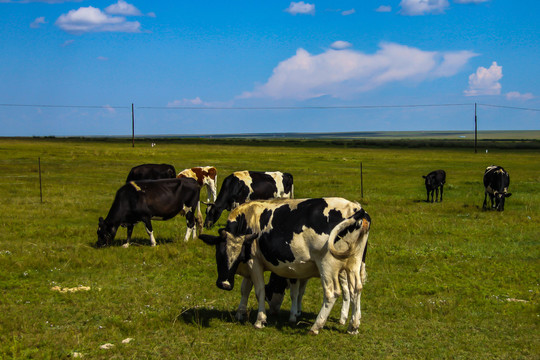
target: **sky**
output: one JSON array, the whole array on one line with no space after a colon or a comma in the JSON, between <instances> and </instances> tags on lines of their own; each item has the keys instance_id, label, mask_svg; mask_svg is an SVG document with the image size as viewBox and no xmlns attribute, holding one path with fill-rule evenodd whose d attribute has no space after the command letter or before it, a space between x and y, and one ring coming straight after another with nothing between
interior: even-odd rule
<instances>
[{"instance_id":1,"label":"sky","mask_svg":"<svg viewBox=\"0 0 540 360\"><path fill-rule=\"evenodd\" d=\"M474 130L474 110L477 102L478 130L540 130L540 2L536 0L405 0L259 1L23 0L0 0L0 136L130 136L132 129L132 105L136 135L192 135L308 132Z\"/></svg>"}]
</instances>

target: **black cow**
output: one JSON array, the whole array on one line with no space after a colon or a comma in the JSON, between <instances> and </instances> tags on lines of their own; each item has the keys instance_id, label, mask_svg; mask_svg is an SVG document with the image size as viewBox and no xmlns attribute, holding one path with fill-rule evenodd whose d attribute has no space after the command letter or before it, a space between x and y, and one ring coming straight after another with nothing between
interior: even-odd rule
<instances>
[{"instance_id":1,"label":"black cow","mask_svg":"<svg viewBox=\"0 0 540 360\"><path fill-rule=\"evenodd\" d=\"M125 182L136 180L152 180L172 178L176 178L176 173L175 169L173 165L165 164L143 164L132 168Z\"/></svg>"},{"instance_id":2,"label":"black cow","mask_svg":"<svg viewBox=\"0 0 540 360\"><path fill-rule=\"evenodd\" d=\"M272 172L242 171L237 171L225 178L222 184L220 191L214 204L209 204L206 211L205 227L209 229L217 222L224 210L230 211L240 205L251 200L261 200L277 198L293 198L293 177L290 173Z\"/></svg>"},{"instance_id":3,"label":"black cow","mask_svg":"<svg viewBox=\"0 0 540 360\"><path fill-rule=\"evenodd\" d=\"M250 201L234 209L229 215L226 228L219 231L219 236L200 234L199 238L216 248L216 259L218 274L217 287L226 290L232 290L234 286L234 275L239 274L244 277L241 288L242 298L237 313L237 317L245 312L249 293L254 285L259 305L255 328L263 328L266 321L265 306L265 289L263 271L270 271L284 278L306 280L312 277L320 277L323 290L323 305L311 330L316 335L323 326L337 298L343 289L348 290L352 307L352 313L348 333L357 334L360 321L360 298L365 276L365 253L371 221L370 217L358 203L339 198L320 198L318 199L282 199L262 201ZM291 313L298 303L292 302Z\"/></svg>"},{"instance_id":4,"label":"black cow","mask_svg":"<svg viewBox=\"0 0 540 360\"><path fill-rule=\"evenodd\" d=\"M146 230L149 235L152 246L156 245L152 227L151 219L156 218L163 220L171 219L179 213L185 214L187 222L187 232L184 241L187 241L192 231L196 233L195 225L200 232L202 228L202 216L200 211L194 214L198 207L200 188L196 180L190 178L168 179L131 181L122 186L117 192L113 203L106 218L99 217L99 224L97 233L98 237L97 246L109 245L114 239L119 226L127 226L127 242L124 247L129 246L134 225L141 221L145 224Z\"/></svg>"},{"instance_id":5,"label":"black cow","mask_svg":"<svg viewBox=\"0 0 540 360\"><path fill-rule=\"evenodd\" d=\"M427 198L426 202L429 202L429 197L431 193L431 201L433 204L433 198L434 192L436 192L435 197L435 202L437 202L439 195L439 187L440 189L440 201L443 202L443 187L445 183L446 175L445 170L438 170L430 172L427 176L421 176L425 179L425 183L427 194Z\"/></svg>"},{"instance_id":6,"label":"black cow","mask_svg":"<svg viewBox=\"0 0 540 360\"><path fill-rule=\"evenodd\" d=\"M497 211L504 211L505 198L511 196L511 193L508 193L508 189L510 182L509 173L499 166L491 165L486 168L483 179L485 190L485 196L483 204L483 209L487 209L487 196L489 195L491 203L491 207L497 209Z\"/></svg>"}]
</instances>

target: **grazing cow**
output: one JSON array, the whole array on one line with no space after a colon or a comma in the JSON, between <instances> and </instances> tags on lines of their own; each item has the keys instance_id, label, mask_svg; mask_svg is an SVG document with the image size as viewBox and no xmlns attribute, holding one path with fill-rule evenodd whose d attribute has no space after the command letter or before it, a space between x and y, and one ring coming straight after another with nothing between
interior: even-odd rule
<instances>
[{"instance_id":1,"label":"grazing cow","mask_svg":"<svg viewBox=\"0 0 540 360\"><path fill-rule=\"evenodd\" d=\"M200 187L206 186L207 192L207 202L210 202L210 193L214 202L216 201L217 193L217 171L215 167L207 166L205 167L194 167L181 171L177 176L178 178L185 177L193 178L198 181Z\"/></svg>"},{"instance_id":2,"label":"grazing cow","mask_svg":"<svg viewBox=\"0 0 540 360\"><path fill-rule=\"evenodd\" d=\"M237 171L225 178L220 191L214 204L210 204L206 210L205 227L209 229L217 222L224 210L230 211L240 205L251 200L261 200L277 198L293 198L293 178L292 174L279 172Z\"/></svg>"},{"instance_id":3,"label":"grazing cow","mask_svg":"<svg viewBox=\"0 0 540 360\"><path fill-rule=\"evenodd\" d=\"M139 180L152 180L172 178L176 178L176 173L175 169L173 165L165 164L143 164L132 168L126 180L126 183L130 181Z\"/></svg>"},{"instance_id":4,"label":"grazing cow","mask_svg":"<svg viewBox=\"0 0 540 360\"><path fill-rule=\"evenodd\" d=\"M360 299L365 269L362 265L371 221L369 216L359 204L340 198L320 198L318 199L283 199L264 201L252 201L239 206L230 213L225 229L220 229L219 236L202 234L198 237L208 244L216 246L216 259L218 272L217 287L226 290L232 290L234 286L234 277L237 272L245 278L241 288L242 298L237 314L245 311L246 299L253 284L258 301L258 315L254 326L261 329L266 321L264 271L271 271L281 277L306 280L312 277L320 277L323 289L323 305L310 332L316 335L323 326L341 290L339 277L346 279L352 305L352 315L348 329L348 333L357 334L360 321Z\"/></svg>"},{"instance_id":5,"label":"grazing cow","mask_svg":"<svg viewBox=\"0 0 540 360\"><path fill-rule=\"evenodd\" d=\"M200 233L202 229L202 216L200 211L194 214L198 204L200 192L200 188L195 180L189 178L175 179L167 179L131 181L122 186L117 192L106 219L99 218L97 246L104 246L110 244L114 239L119 226L127 226L127 242L124 247L129 246L134 225L141 221L145 224L146 230L149 235L152 246L156 245L152 227L151 219L169 220L179 213L185 214L187 222L187 231L184 241L188 240L191 233L196 236L196 224Z\"/></svg>"},{"instance_id":6,"label":"grazing cow","mask_svg":"<svg viewBox=\"0 0 540 360\"><path fill-rule=\"evenodd\" d=\"M437 202L439 195L439 187L440 189L440 201L443 202L443 187L445 183L446 175L445 170L438 170L430 172L427 176L421 176L425 179L425 183L427 194L427 198L426 202L429 202L429 197L431 193L431 201L433 204L433 199L434 191L436 192L435 197L435 202Z\"/></svg>"},{"instance_id":7,"label":"grazing cow","mask_svg":"<svg viewBox=\"0 0 540 360\"><path fill-rule=\"evenodd\" d=\"M504 211L505 198L511 196L511 193L508 193L508 189L510 181L509 173L499 166L491 165L486 168L483 179L485 190L485 196L482 208L487 209L487 196L489 195L492 208L496 208L499 211Z\"/></svg>"}]
</instances>

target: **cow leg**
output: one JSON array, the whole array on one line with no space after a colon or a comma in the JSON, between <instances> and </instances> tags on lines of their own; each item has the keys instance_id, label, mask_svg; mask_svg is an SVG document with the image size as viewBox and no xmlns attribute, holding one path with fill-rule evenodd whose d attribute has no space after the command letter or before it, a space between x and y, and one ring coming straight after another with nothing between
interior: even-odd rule
<instances>
[{"instance_id":1,"label":"cow leg","mask_svg":"<svg viewBox=\"0 0 540 360\"><path fill-rule=\"evenodd\" d=\"M257 319L254 325L255 328L260 329L264 327L267 319L265 307L265 288L264 275L262 267L258 263L254 262L251 273L251 279L253 283L255 289L255 293L258 301L258 308Z\"/></svg>"},{"instance_id":2,"label":"cow leg","mask_svg":"<svg viewBox=\"0 0 540 360\"><path fill-rule=\"evenodd\" d=\"M297 317L299 314L298 303L300 288L300 280L296 279L297 280L291 280L289 281L290 285L290 289L291 307L290 311L289 322L294 323L296 323Z\"/></svg>"},{"instance_id":3,"label":"cow leg","mask_svg":"<svg viewBox=\"0 0 540 360\"><path fill-rule=\"evenodd\" d=\"M187 226L186 233L184 240L184 242L188 242L190 237L193 232L193 239L197 238L196 237L195 221L194 216L194 212L190 211L186 213L186 222Z\"/></svg>"},{"instance_id":4,"label":"cow leg","mask_svg":"<svg viewBox=\"0 0 540 360\"><path fill-rule=\"evenodd\" d=\"M441 186L440 189L440 202L444 201L443 200L443 186Z\"/></svg>"},{"instance_id":5,"label":"cow leg","mask_svg":"<svg viewBox=\"0 0 540 360\"><path fill-rule=\"evenodd\" d=\"M131 224L127 226L127 233L126 244L125 244L122 246L126 248L130 246L130 244L131 238L134 226L135 225Z\"/></svg>"},{"instance_id":6,"label":"cow leg","mask_svg":"<svg viewBox=\"0 0 540 360\"><path fill-rule=\"evenodd\" d=\"M302 301L305 291L307 285L308 279L301 279L303 280L299 280L299 288L297 302L297 313L296 315L297 317L301 315L302 309Z\"/></svg>"},{"instance_id":7,"label":"cow leg","mask_svg":"<svg viewBox=\"0 0 540 360\"><path fill-rule=\"evenodd\" d=\"M426 203L427 202L429 202L429 191L430 193L429 189L426 189L427 195Z\"/></svg>"},{"instance_id":8,"label":"cow leg","mask_svg":"<svg viewBox=\"0 0 540 360\"><path fill-rule=\"evenodd\" d=\"M358 329L360 324L361 314L361 302L362 282L358 275L359 272L355 271L348 272L349 290L351 294L352 313L351 318L347 332L350 334L358 334Z\"/></svg>"},{"instance_id":9,"label":"cow leg","mask_svg":"<svg viewBox=\"0 0 540 360\"><path fill-rule=\"evenodd\" d=\"M249 298L253 285L252 281L248 278L244 277L241 286L241 299L235 316L238 321L242 321L247 313L247 305Z\"/></svg>"},{"instance_id":10,"label":"cow leg","mask_svg":"<svg viewBox=\"0 0 540 360\"><path fill-rule=\"evenodd\" d=\"M487 207L487 196L488 194L486 190L483 204L483 209L486 209Z\"/></svg>"},{"instance_id":11,"label":"cow leg","mask_svg":"<svg viewBox=\"0 0 540 360\"><path fill-rule=\"evenodd\" d=\"M335 285L334 279L330 278L326 275L321 274L321 281L323 289L323 304L314 324L313 325L310 330L310 334L317 335L320 329L322 329L331 311L336 300L339 295L339 286L336 287Z\"/></svg>"},{"instance_id":12,"label":"cow leg","mask_svg":"<svg viewBox=\"0 0 540 360\"><path fill-rule=\"evenodd\" d=\"M145 228L150 238L151 246L156 246L156 241L153 234L153 230L151 222L151 220L147 218L142 220L145 225Z\"/></svg>"},{"instance_id":13,"label":"cow leg","mask_svg":"<svg viewBox=\"0 0 540 360\"><path fill-rule=\"evenodd\" d=\"M347 279L346 274L343 270L339 275L339 280L341 285L342 291L342 298L343 302L340 317L339 324L344 325L346 323L348 316L350 305L350 294L349 287Z\"/></svg>"},{"instance_id":14,"label":"cow leg","mask_svg":"<svg viewBox=\"0 0 540 360\"><path fill-rule=\"evenodd\" d=\"M439 190L438 186L435 190L435 202L438 202L439 194Z\"/></svg>"}]
</instances>

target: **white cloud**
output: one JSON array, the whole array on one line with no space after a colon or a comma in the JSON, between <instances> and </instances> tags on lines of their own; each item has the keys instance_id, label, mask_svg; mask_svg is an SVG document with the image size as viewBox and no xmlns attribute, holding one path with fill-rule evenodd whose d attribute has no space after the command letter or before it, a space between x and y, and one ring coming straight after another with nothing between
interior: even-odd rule
<instances>
[{"instance_id":1,"label":"white cloud","mask_svg":"<svg viewBox=\"0 0 540 360\"><path fill-rule=\"evenodd\" d=\"M377 12L390 12L392 11L392 7L390 6L384 5L379 6L377 9L374 10Z\"/></svg>"},{"instance_id":2,"label":"white cloud","mask_svg":"<svg viewBox=\"0 0 540 360\"><path fill-rule=\"evenodd\" d=\"M514 92L509 92L505 95L508 100L521 100L525 101L530 100L534 98L534 95L531 93L526 93L522 94L516 91L512 91Z\"/></svg>"},{"instance_id":3,"label":"white cloud","mask_svg":"<svg viewBox=\"0 0 540 360\"><path fill-rule=\"evenodd\" d=\"M400 3L401 9L400 14L413 16L429 14L435 14L444 13L444 10L450 6L448 0L402 0Z\"/></svg>"},{"instance_id":4,"label":"white cloud","mask_svg":"<svg viewBox=\"0 0 540 360\"><path fill-rule=\"evenodd\" d=\"M129 4L123 0L119 0L116 4L113 4L105 8L105 12L112 15L135 16L140 16L143 14L133 5Z\"/></svg>"},{"instance_id":5,"label":"white cloud","mask_svg":"<svg viewBox=\"0 0 540 360\"><path fill-rule=\"evenodd\" d=\"M63 14L56 20L55 24L63 30L70 33L104 32L127 32L131 33L140 32L140 23L136 21L127 21L125 17L115 16L108 15L99 9L90 6L88 7L82 7L76 10L70 10L67 14Z\"/></svg>"},{"instance_id":6,"label":"white cloud","mask_svg":"<svg viewBox=\"0 0 540 360\"><path fill-rule=\"evenodd\" d=\"M493 62L490 68L478 67L477 71L469 76L469 88L463 92L467 96L490 95L499 95L501 91L501 85L499 82L503 75L502 72L502 66L498 66L496 62Z\"/></svg>"},{"instance_id":7,"label":"white cloud","mask_svg":"<svg viewBox=\"0 0 540 360\"><path fill-rule=\"evenodd\" d=\"M31 28L39 28L41 24L46 24L45 17L39 17L35 19L30 25Z\"/></svg>"},{"instance_id":8,"label":"white cloud","mask_svg":"<svg viewBox=\"0 0 540 360\"><path fill-rule=\"evenodd\" d=\"M447 52L425 51L415 48L393 43L382 43L379 50L373 54L367 54L349 49L339 51L331 49L317 55L313 55L301 48L292 57L281 62L274 68L273 73L265 84L258 86L251 92L245 92L239 98L277 98L308 99L326 95L334 97L347 97L353 94L370 90L390 83L402 81L416 82L443 77L449 77L455 75L475 54L469 51Z\"/></svg>"},{"instance_id":9,"label":"white cloud","mask_svg":"<svg viewBox=\"0 0 540 360\"><path fill-rule=\"evenodd\" d=\"M167 104L167 107L177 107L193 105L202 105L206 104L199 98L201 97L197 97L193 99L187 99L185 98L181 100L175 100Z\"/></svg>"},{"instance_id":10,"label":"white cloud","mask_svg":"<svg viewBox=\"0 0 540 360\"><path fill-rule=\"evenodd\" d=\"M340 50L348 48L352 46L352 44L348 42L338 40L331 44L330 47L337 50Z\"/></svg>"},{"instance_id":11,"label":"white cloud","mask_svg":"<svg viewBox=\"0 0 540 360\"><path fill-rule=\"evenodd\" d=\"M62 44L60 45L63 47L65 47L70 45L74 43L74 40L70 39L71 40L67 40Z\"/></svg>"},{"instance_id":12,"label":"white cloud","mask_svg":"<svg viewBox=\"0 0 540 360\"><path fill-rule=\"evenodd\" d=\"M352 15L352 14L356 13L356 11L353 7L353 9L343 11L340 13L344 16Z\"/></svg>"},{"instance_id":13,"label":"white cloud","mask_svg":"<svg viewBox=\"0 0 540 360\"><path fill-rule=\"evenodd\" d=\"M315 5L313 4L305 3L302 1L298 2L291 2L289 6L285 11L293 15L300 14L307 14L314 15L315 13Z\"/></svg>"}]
</instances>

